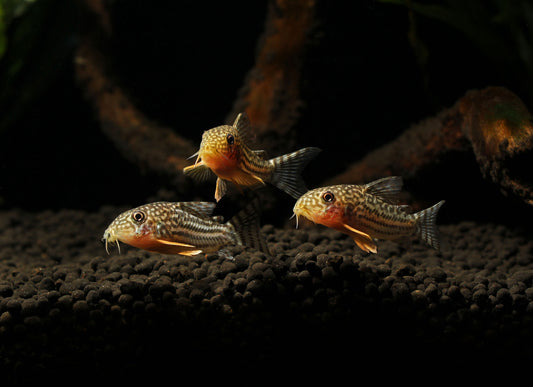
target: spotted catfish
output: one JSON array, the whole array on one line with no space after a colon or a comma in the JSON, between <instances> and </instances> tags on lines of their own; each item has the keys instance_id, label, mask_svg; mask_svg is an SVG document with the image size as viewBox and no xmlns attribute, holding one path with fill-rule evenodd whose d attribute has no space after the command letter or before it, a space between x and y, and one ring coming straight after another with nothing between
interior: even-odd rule
<instances>
[{"instance_id":1,"label":"spotted catfish","mask_svg":"<svg viewBox=\"0 0 533 387\"><path fill-rule=\"evenodd\" d=\"M353 238L356 244L365 252L377 253L377 246L375 240L379 239L400 241L412 235L417 235L429 245L438 250L440 246L436 224L436 214L445 201L441 201L433 206L417 213L410 213L407 206L394 204L403 183L401 177L388 177L363 185L336 185L314 189L308 192L298 199L293 210L298 222L298 216L302 216L316 223L324 225L349 235Z\"/></svg>"},{"instance_id":2,"label":"spotted catfish","mask_svg":"<svg viewBox=\"0 0 533 387\"><path fill-rule=\"evenodd\" d=\"M233 125L222 125L206 131L203 134L199 151L193 156L197 156L195 164L184 168L184 173L198 180L203 180L214 174L218 177L216 183L215 198L218 202L228 190L227 181L232 182L239 187L255 187L270 183L297 199L307 190L300 174L310 160L320 152L320 148L310 147L301 149L295 152L268 160L264 158L264 151L250 149L248 144L250 139L250 123L246 113L240 113L236 119Z\"/></svg>"},{"instance_id":3,"label":"spotted catfish","mask_svg":"<svg viewBox=\"0 0 533 387\"><path fill-rule=\"evenodd\" d=\"M246 245L269 254L266 242L260 233L258 216L259 212L258 200L253 200L230 220L224 224L221 216L211 216L216 204L208 202L157 202L144 205L127 211L119 215L109 226L105 231L103 237L107 250L108 244L116 242L120 250L119 241L144 250L166 254L178 254L188 256L193 256L202 253L211 253L219 251L219 255L229 257L224 247L231 245Z\"/></svg>"}]
</instances>

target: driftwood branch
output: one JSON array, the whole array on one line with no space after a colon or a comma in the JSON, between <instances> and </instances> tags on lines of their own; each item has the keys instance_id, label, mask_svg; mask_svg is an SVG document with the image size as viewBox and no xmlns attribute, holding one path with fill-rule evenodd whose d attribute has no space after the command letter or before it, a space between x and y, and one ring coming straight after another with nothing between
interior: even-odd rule
<instances>
[{"instance_id":1,"label":"driftwood branch","mask_svg":"<svg viewBox=\"0 0 533 387\"><path fill-rule=\"evenodd\" d=\"M414 176L423 169L427 169L452 152L473 152L483 175L498 185L506 193L516 196L529 204L533 204L533 179L530 175L530 167L533 160L533 135L532 116L519 97L502 87L489 87L485 89L469 91L450 108L443 111L435 117L429 118L403 132L398 138L371 152L362 159L352 164L342 173L329 180L326 184L352 183L365 182L388 175Z\"/></svg>"},{"instance_id":2,"label":"driftwood branch","mask_svg":"<svg viewBox=\"0 0 533 387\"><path fill-rule=\"evenodd\" d=\"M176 176L187 164L185 158L195 152L196 148L193 142L175 133L172 129L155 124L134 105L113 76L113 70L106 59L106 43L112 31L109 15L101 0L86 0L87 11L92 17L82 36L81 41L76 53L75 66L77 78L85 93L87 99L92 103L103 131L108 136L127 159L136 164L143 170L148 170L158 173Z\"/></svg>"},{"instance_id":3,"label":"driftwood branch","mask_svg":"<svg viewBox=\"0 0 533 387\"><path fill-rule=\"evenodd\" d=\"M518 197L528 204L533 204L533 182L528 169L532 162L533 132L531 115L520 99L507 89L495 87L468 92L451 107L407 130L395 140L373 151L324 184L365 182L388 175L401 175L408 178L433 165L451 152L469 152L474 154L483 176L500 186L504 192ZM84 0L86 11L90 16L76 54L76 75L88 99L93 105L103 130L125 156L143 170L163 174L179 184L184 178L180 171L190 162L185 159L197 150L199 138L189 138L177 128L173 129L160 126L149 119L133 103L117 82L107 56L106 45L113 33L109 13L103 0ZM305 97L301 95L301 73L306 50L315 22L316 3L311 0L296 0L292 1L270 0L264 31L258 42L256 61L246 78L227 121L231 122L240 111L247 111L262 149L287 150L295 145L294 127L299 118L299 109Z\"/></svg>"},{"instance_id":4,"label":"driftwood branch","mask_svg":"<svg viewBox=\"0 0 533 387\"><path fill-rule=\"evenodd\" d=\"M265 149L276 147L282 150L287 150L295 140L292 130L299 117L298 109L301 108L302 98L300 94L301 84L302 63L310 34L314 26L315 0L296 0L292 1L272 0L269 4L265 25L265 29L258 43L258 52L254 66L248 74L233 108L228 117L228 122L232 122L234 118L239 112L246 111L257 135Z\"/></svg>"},{"instance_id":5,"label":"driftwood branch","mask_svg":"<svg viewBox=\"0 0 533 387\"><path fill-rule=\"evenodd\" d=\"M106 46L112 34L111 18L105 2L98 0L84 0L88 21L76 53L76 74L87 98L93 106L103 130L127 159L136 164L143 170L171 176L173 181L180 182L184 178L179 172L191 162L187 158L197 150L200 138L189 139L178 128L173 129L160 126L148 118L134 104L119 84L107 57ZM247 111L263 149L277 148L284 149L290 147L291 130L298 117L297 109L300 105L300 86L301 60L308 33L313 23L314 1L300 0L291 2L270 1L264 32L259 41L256 62L246 78L233 109L228 116L228 122L232 122L238 112Z\"/></svg>"}]
</instances>

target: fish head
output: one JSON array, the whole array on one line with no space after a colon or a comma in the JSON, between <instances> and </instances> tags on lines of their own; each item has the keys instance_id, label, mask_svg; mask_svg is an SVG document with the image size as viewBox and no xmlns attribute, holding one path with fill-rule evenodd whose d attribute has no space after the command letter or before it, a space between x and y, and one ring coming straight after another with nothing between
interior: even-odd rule
<instances>
[{"instance_id":1,"label":"fish head","mask_svg":"<svg viewBox=\"0 0 533 387\"><path fill-rule=\"evenodd\" d=\"M165 219L168 218L171 210L169 207L170 203L162 202L156 202L131 209L122 213L115 218L105 231L102 239L105 243L108 252L108 243L117 243L120 253L120 247L117 242L122 242L132 246L151 251L156 243L156 234L158 231L158 225L165 222Z\"/></svg>"},{"instance_id":2,"label":"fish head","mask_svg":"<svg viewBox=\"0 0 533 387\"><path fill-rule=\"evenodd\" d=\"M220 164L230 164L235 163L240 153L240 148L242 145L242 140L238 130L234 126L226 125L222 125L208 130L203 133L198 157L210 168L215 169Z\"/></svg>"},{"instance_id":3,"label":"fish head","mask_svg":"<svg viewBox=\"0 0 533 387\"><path fill-rule=\"evenodd\" d=\"M293 211L297 218L302 216L313 222L337 229L343 221L346 205L345 200L344 189L342 185L317 188L309 191L300 197L295 204Z\"/></svg>"}]
</instances>

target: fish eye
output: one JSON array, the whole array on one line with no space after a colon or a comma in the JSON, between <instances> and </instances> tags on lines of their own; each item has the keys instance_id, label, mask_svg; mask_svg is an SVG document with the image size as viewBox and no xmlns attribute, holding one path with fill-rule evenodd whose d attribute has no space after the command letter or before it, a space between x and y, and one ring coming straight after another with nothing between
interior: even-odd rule
<instances>
[{"instance_id":1,"label":"fish eye","mask_svg":"<svg viewBox=\"0 0 533 387\"><path fill-rule=\"evenodd\" d=\"M335 199L335 197L333 193L329 191L325 191L327 192L323 193L322 198L325 202L333 202Z\"/></svg>"},{"instance_id":2,"label":"fish eye","mask_svg":"<svg viewBox=\"0 0 533 387\"><path fill-rule=\"evenodd\" d=\"M234 136L230 133L226 136L227 142L229 145L233 145L235 140Z\"/></svg>"},{"instance_id":3,"label":"fish eye","mask_svg":"<svg viewBox=\"0 0 533 387\"><path fill-rule=\"evenodd\" d=\"M145 219L145 213L141 211L136 211L132 213L132 218L135 222L139 223L142 223Z\"/></svg>"}]
</instances>

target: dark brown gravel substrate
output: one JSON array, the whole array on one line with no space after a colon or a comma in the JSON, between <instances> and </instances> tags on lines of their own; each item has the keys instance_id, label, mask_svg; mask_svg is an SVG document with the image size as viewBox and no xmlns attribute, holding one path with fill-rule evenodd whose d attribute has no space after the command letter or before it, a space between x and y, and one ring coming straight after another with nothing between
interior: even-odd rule
<instances>
[{"instance_id":1,"label":"dark brown gravel substrate","mask_svg":"<svg viewBox=\"0 0 533 387\"><path fill-rule=\"evenodd\" d=\"M382 378L383 368L400 378L415 370L437 370L443 375L454 369L503 369L511 363L515 371L532 360L533 319L533 241L530 231L491 224L464 223L442 226L444 245L440 254L415 242L407 251L392 242L379 242L379 255L363 255L346 236L319 226L303 230L263 228L274 257L236 247L232 248L235 257L233 261L212 256L191 258L153 254L130 248L124 254L107 256L99 237L107 224L121 209L108 207L96 213L73 211L31 213L15 210L0 213L0 362L4 382L54 379L85 381L93 380L148 381L189 378L198 381L234 380L237 385L271 380L281 374L304 381L366 375Z\"/></svg>"}]
</instances>

